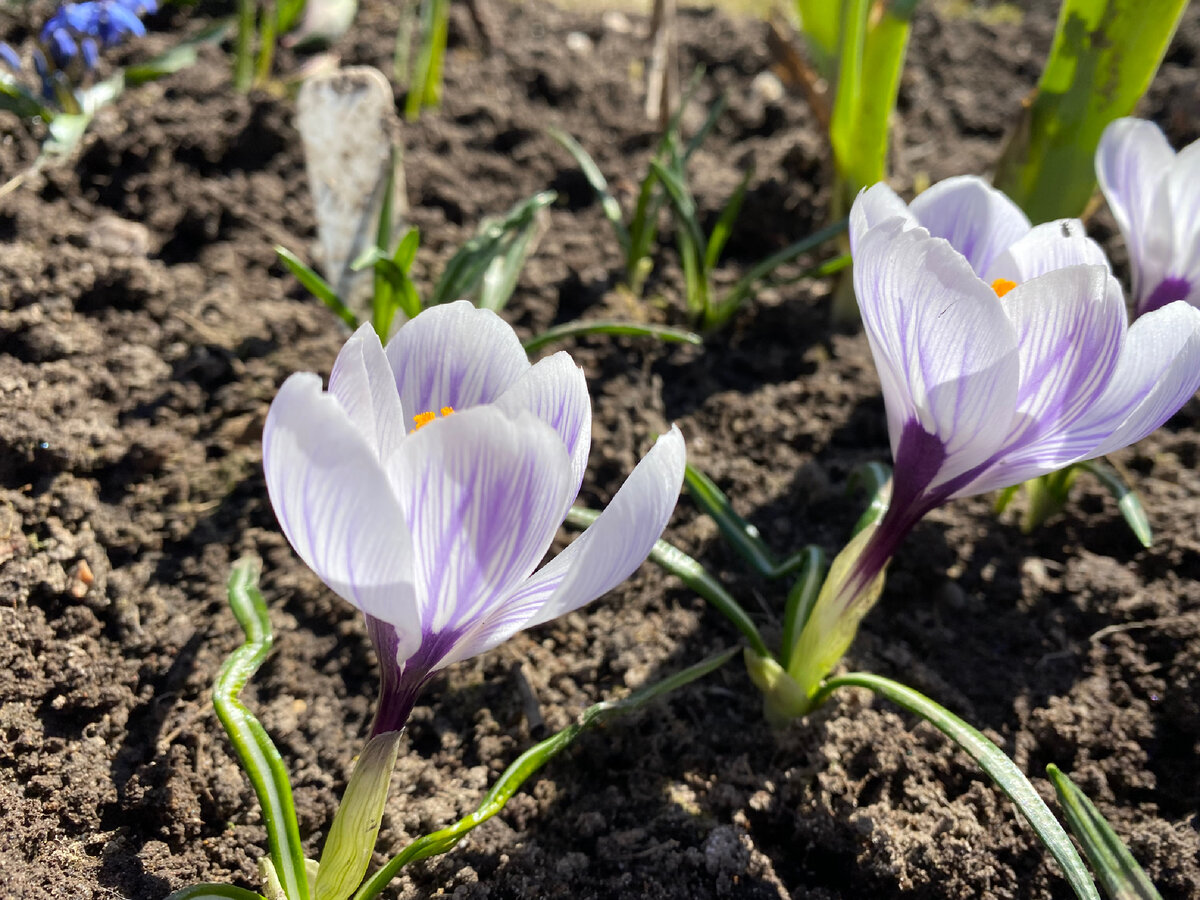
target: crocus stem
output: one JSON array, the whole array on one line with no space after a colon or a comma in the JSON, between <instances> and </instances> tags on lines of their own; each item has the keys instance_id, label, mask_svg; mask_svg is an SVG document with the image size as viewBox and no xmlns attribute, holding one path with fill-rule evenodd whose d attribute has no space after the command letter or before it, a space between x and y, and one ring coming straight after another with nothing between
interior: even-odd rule
<instances>
[{"instance_id":1,"label":"crocus stem","mask_svg":"<svg viewBox=\"0 0 1200 900\"><path fill-rule=\"evenodd\" d=\"M929 722L969 755L1013 802L1063 869L1069 883L1080 900L1100 900L1092 878L1066 832L1024 774L1002 751L981 732L924 695L900 683L878 675L862 672L839 675L825 680L812 700L814 708L824 702L835 690L845 687L865 688Z\"/></svg>"}]
</instances>

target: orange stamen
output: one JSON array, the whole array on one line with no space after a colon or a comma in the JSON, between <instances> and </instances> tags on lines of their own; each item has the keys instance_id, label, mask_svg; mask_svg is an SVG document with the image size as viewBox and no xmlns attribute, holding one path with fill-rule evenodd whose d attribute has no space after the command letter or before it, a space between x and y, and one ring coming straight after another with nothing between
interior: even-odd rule
<instances>
[{"instance_id":1,"label":"orange stamen","mask_svg":"<svg viewBox=\"0 0 1200 900\"><path fill-rule=\"evenodd\" d=\"M1017 282L1002 278L998 278L992 282L991 286L998 297L1002 297L1017 286Z\"/></svg>"},{"instance_id":2,"label":"orange stamen","mask_svg":"<svg viewBox=\"0 0 1200 900\"><path fill-rule=\"evenodd\" d=\"M415 415L413 418L415 423L413 431L418 430L433 421L437 417L437 413L432 411L428 411ZM449 406L444 406L440 408L440 413L442 417L448 416L454 412L453 408Z\"/></svg>"}]
</instances>

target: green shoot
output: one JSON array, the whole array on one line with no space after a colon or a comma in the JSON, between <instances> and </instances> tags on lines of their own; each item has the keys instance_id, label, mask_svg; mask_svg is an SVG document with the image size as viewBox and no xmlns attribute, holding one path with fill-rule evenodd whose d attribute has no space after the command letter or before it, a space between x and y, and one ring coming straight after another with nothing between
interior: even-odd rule
<instances>
[{"instance_id":1,"label":"green shoot","mask_svg":"<svg viewBox=\"0 0 1200 900\"><path fill-rule=\"evenodd\" d=\"M405 118L409 121L416 121L422 109L440 107L442 88L442 79L449 21L450 0L421 0L419 23L419 45L410 76L405 104Z\"/></svg>"},{"instance_id":2,"label":"green shoot","mask_svg":"<svg viewBox=\"0 0 1200 900\"><path fill-rule=\"evenodd\" d=\"M1130 115L1157 70L1186 5L1186 0L1063 0L1052 49L1032 102L1025 105L996 170L995 185L1009 195L1035 223L1082 215L1096 185L1093 160L1103 129L1114 119Z\"/></svg>"}]
</instances>

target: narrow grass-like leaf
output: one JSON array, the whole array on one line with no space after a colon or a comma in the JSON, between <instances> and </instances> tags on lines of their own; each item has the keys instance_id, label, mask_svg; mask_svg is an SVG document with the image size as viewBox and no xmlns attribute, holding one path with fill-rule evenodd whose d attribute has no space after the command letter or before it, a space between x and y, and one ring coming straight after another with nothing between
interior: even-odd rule
<instances>
[{"instance_id":1,"label":"narrow grass-like leaf","mask_svg":"<svg viewBox=\"0 0 1200 900\"><path fill-rule=\"evenodd\" d=\"M871 499L868 506L854 526L852 536L858 535L861 531L880 520L886 512L890 502L892 469L884 463L870 462L856 468L851 474L848 484L850 492L861 488Z\"/></svg>"},{"instance_id":2,"label":"narrow grass-like leaf","mask_svg":"<svg viewBox=\"0 0 1200 900\"><path fill-rule=\"evenodd\" d=\"M225 19L205 28L194 36L144 62L130 65L123 70L126 86L135 86L173 74L191 66L196 63L198 47L208 44L220 44L234 25L233 19Z\"/></svg>"},{"instance_id":3,"label":"narrow grass-like leaf","mask_svg":"<svg viewBox=\"0 0 1200 900\"><path fill-rule=\"evenodd\" d=\"M422 0L419 36L419 49L408 88L405 104L405 118L409 121L415 121L423 108L437 106L440 102L442 70L448 32L449 0Z\"/></svg>"},{"instance_id":4,"label":"narrow grass-like leaf","mask_svg":"<svg viewBox=\"0 0 1200 900\"><path fill-rule=\"evenodd\" d=\"M629 231L624 224L622 211L619 203L611 193L607 181L594 160L573 137L560 129L552 126L548 129L548 134L572 156L595 195L607 220L612 228L623 253L627 256L631 247Z\"/></svg>"},{"instance_id":5,"label":"narrow grass-like leaf","mask_svg":"<svg viewBox=\"0 0 1200 900\"><path fill-rule=\"evenodd\" d=\"M685 468L684 482L687 490L698 507L712 518L733 549L758 573L773 571L777 564L774 555L762 539L758 529L735 512L729 499L707 475L689 462Z\"/></svg>"},{"instance_id":6,"label":"narrow grass-like leaf","mask_svg":"<svg viewBox=\"0 0 1200 900\"><path fill-rule=\"evenodd\" d=\"M262 895L252 891L231 885L217 884L197 884L175 891L164 900L267 900Z\"/></svg>"},{"instance_id":7,"label":"narrow grass-like leaf","mask_svg":"<svg viewBox=\"0 0 1200 900\"><path fill-rule=\"evenodd\" d=\"M1112 467L1100 459L1096 459L1077 464L1080 468L1094 475L1110 492L1117 502L1119 510L1137 539L1145 548L1151 548L1153 541L1153 534L1148 517L1137 493L1127 485L1119 473Z\"/></svg>"},{"instance_id":8,"label":"narrow grass-like leaf","mask_svg":"<svg viewBox=\"0 0 1200 900\"><path fill-rule=\"evenodd\" d=\"M752 168L744 174L723 210L709 235L705 252L704 269L709 272L715 267L726 244L733 231L733 227L743 204L749 183L754 173Z\"/></svg>"},{"instance_id":9,"label":"narrow grass-like leaf","mask_svg":"<svg viewBox=\"0 0 1200 900\"><path fill-rule=\"evenodd\" d=\"M503 309L514 292L524 265L546 225L539 209L509 235L505 246L486 268L479 286L477 304L481 308L497 311Z\"/></svg>"},{"instance_id":10,"label":"narrow grass-like leaf","mask_svg":"<svg viewBox=\"0 0 1200 900\"><path fill-rule=\"evenodd\" d=\"M377 735L368 742L357 762L323 848L315 881L314 900L346 900L361 883L370 863L382 817L402 732L394 731Z\"/></svg>"},{"instance_id":11,"label":"narrow grass-like leaf","mask_svg":"<svg viewBox=\"0 0 1200 900\"><path fill-rule=\"evenodd\" d=\"M1047 774L1053 785L1071 831L1080 842L1105 893L1110 900L1162 900L1161 895L1126 846L1090 800L1055 764L1049 764Z\"/></svg>"},{"instance_id":12,"label":"narrow grass-like leaf","mask_svg":"<svg viewBox=\"0 0 1200 900\"><path fill-rule=\"evenodd\" d=\"M267 606L257 586L258 571L256 562L243 560L234 565L228 584L228 603L245 636L245 642L227 658L220 670L212 692L214 708L256 793L267 833L270 857L288 900L309 900L306 863L299 834L289 778L282 759L263 726L237 698L241 690L267 657L273 642Z\"/></svg>"},{"instance_id":13,"label":"narrow grass-like leaf","mask_svg":"<svg viewBox=\"0 0 1200 900\"><path fill-rule=\"evenodd\" d=\"M842 219L780 250L751 267L714 306L711 313L712 327L718 327L728 320L753 292L756 286L778 268L805 254L813 251L844 233L847 227L847 219ZM838 270L824 265L804 275L824 276ZM850 261L847 255L847 262L837 264L842 268Z\"/></svg>"},{"instance_id":14,"label":"narrow grass-like leaf","mask_svg":"<svg viewBox=\"0 0 1200 900\"><path fill-rule=\"evenodd\" d=\"M237 31L234 48L233 86L238 93L247 93L253 85L254 65L253 49L257 16L257 0L237 0Z\"/></svg>"},{"instance_id":15,"label":"narrow grass-like leaf","mask_svg":"<svg viewBox=\"0 0 1200 900\"><path fill-rule=\"evenodd\" d=\"M1034 223L1081 215L1096 185L1093 159L1103 130L1113 119L1130 115L1155 74L1187 4L1185 0L1063 0L1054 40L1032 103L1025 106L999 162L993 182L1024 210Z\"/></svg>"},{"instance_id":16,"label":"narrow grass-like leaf","mask_svg":"<svg viewBox=\"0 0 1200 900\"><path fill-rule=\"evenodd\" d=\"M700 345L704 342L700 335L690 331L663 325L609 320L577 320L552 327L522 343L524 348L530 355L545 346L561 340L596 334L620 336L649 337L664 341Z\"/></svg>"},{"instance_id":17,"label":"narrow grass-like leaf","mask_svg":"<svg viewBox=\"0 0 1200 900\"><path fill-rule=\"evenodd\" d=\"M0 110L8 110L23 119L40 118L47 122L54 118L55 112L42 103L38 96L18 82L13 74L0 69Z\"/></svg>"},{"instance_id":18,"label":"narrow grass-like leaf","mask_svg":"<svg viewBox=\"0 0 1200 900\"><path fill-rule=\"evenodd\" d=\"M283 247L276 245L275 250L281 261L305 288L339 316L346 325L355 330L359 324L357 318L341 300L331 286L319 274L309 267L290 251Z\"/></svg>"},{"instance_id":19,"label":"narrow grass-like leaf","mask_svg":"<svg viewBox=\"0 0 1200 900\"><path fill-rule=\"evenodd\" d=\"M675 576L725 616L743 635L754 651L762 657L772 656L753 621L741 606L701 564L665 540L659 539L647 559ZM579 527L587 527L599 516L600 512L576 505L571 508L566 517L566 522Z\"/></svg>"},{"instance_id":20,"label":"narrow grass-like leaf","mask_svg":"<svg viewBox=\"0 0 1200 900\"><path fill-rule=\"evenodd\" d=\"M507 251L516 234L530 226L538 212L550 205L557 197L556 191L542 191L518 203L501 219L483 223L477 234L466 242L448 262L432 293L429 305L437 305L473 295L493 260Z\"/></svg>"},{"instance_id":21,"label":"narrow grass-like leaf","mask_svg":"<svg viewBox=\"0 0 1200 900\"><path fill-rule=\"evenodd\" d=\"M1041 841L1062 867L1068 881L1080 900L1100 900L1093 880L1066 832L1024 774L1000 749L978 730L927 697L900 683L869 673L850 673L826 679L814 699L814 707L826 700L833 691L843 687L865 688L929 722L969 755L1009 798L1032 827Z\"/></svg>"},{"instance_id":22,"label":"narrow grass-like leaf","mask_svg":"<svg viewBox=\"0 0 1200 900\"><path fill-rule=\"evenodd\" d=\"M379 895L406 864L446 852L452 848L470 831L498 813L522 784L548 762L568 747L586 729L620 715L640 708L666 694L709 674L729 661L741 648L732 647L655 684L638 690L621 700L598 703L586 709L578 721L526 751L506 769L474 812L448 827L417 839L375 873L354 895L354 900L371 900Z\"/></svg>"},{"instance_id":23,"label":"narrow grass-like leaf","mask_svg":"<svg viewBox=\"0 0 1200 900\"><path fill-rule=\"evenodd\" d=\"M779 660L785 671L791 668L793 649L818 599L827 568L824 552L814 544L801 551L800 575L787 594Z\"/></svg>"}]
</instances>

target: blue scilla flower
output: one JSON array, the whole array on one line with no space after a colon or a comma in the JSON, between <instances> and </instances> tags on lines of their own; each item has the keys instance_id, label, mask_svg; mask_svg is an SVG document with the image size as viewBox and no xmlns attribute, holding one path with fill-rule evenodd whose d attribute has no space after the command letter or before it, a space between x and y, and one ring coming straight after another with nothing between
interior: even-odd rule
<instances>
[{"instance_id":1,"label":"blue scilla flower","mask_svg":"<svg viewBox=\"0 0 1200 900\"><path fill-rule=\"evenodd\" d=\"M15 71L19 71L21 67L20 57L10 45L4 42L0 42L0 61Z\"/></svg>"},{"instance_id":2,"label":"blue scilla flower","mask_svg":"<svg viewBox=\"0 0 1200 900\"><path fill-rule=\"evenodd\" d=\"M153 13L158 9L155 0L86 0L86 2L65 4L45 24L40 35L41 43L46 47L56 66L64 68L77 58L81 59L85 68L93 69L98 61L99 49L114 46L130 36L139 37L145 35L145 27L138 16L144 13Z\"/></svg>"}]
</instances>

